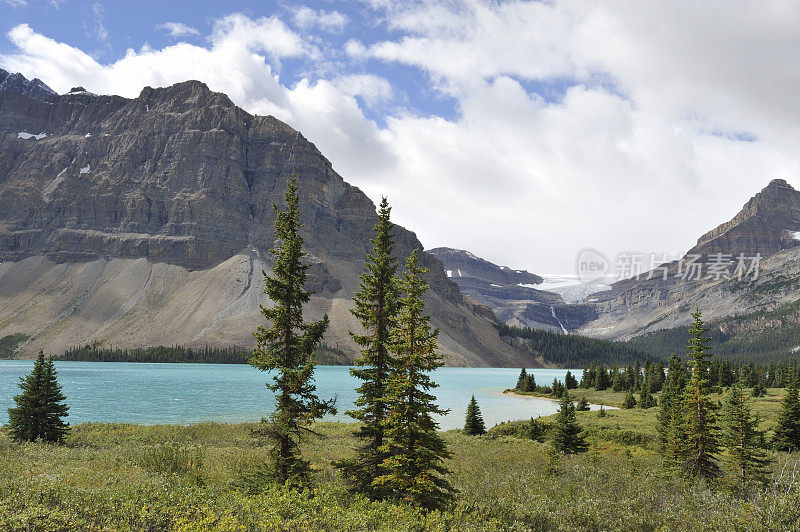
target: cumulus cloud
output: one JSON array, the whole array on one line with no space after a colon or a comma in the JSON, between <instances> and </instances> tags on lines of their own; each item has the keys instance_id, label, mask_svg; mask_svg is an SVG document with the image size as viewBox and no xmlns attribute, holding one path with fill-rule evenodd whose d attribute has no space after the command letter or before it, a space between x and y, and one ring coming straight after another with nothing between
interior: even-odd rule
<instances>
[{"instance_id":1,"label":"cumulus cloud","mask_svg":"<svg viewBox=\"0 0 800 532\"><path fill-rule=\"evenodd\" d=\"M340 12L336 11L315 10L303 5L294 12L293 20L296 26L304 31L316 27L324 31L335 32L341 32L349 20L348 16Z\"/></svg>"},{"instance_id":2,"label":"cumulus cloud","mask_svg":"<svg viewBox=\"0 0 800 532\"><path fill-rule=\"evenodd\" d=\"M160 49L145 47L138 51L131 49L119 60L104 64L79 49L37 33L27 24L17 25L7 36L18 49L17 53L0 56L0 63L7 69L42 79L57 92L65 92L74 85L82 85L92 92L136 97L144 86L165 86L189 79L198 79L207 83L211 89L228 94L235 103L252 113L273 115L289 123L317 144L326 156L337 161L336 167L345 176L364 175L393 161L393 157L374 122L364 117L355 96L360 96L367 102L376 104L388 98L392 91L385 80L369 75L339 76L333 80L301 80L290 87L281 84L274 68L283 58L300 57L313 61L319 52L304 41L276 17L253 19L235 13L216 22L209 38L210 46L177 43Z\"/></svg>"},{"instance_id":3,"label":"cumulus cloud","mask_svg":"<svg viewBox=\"0 0 800 532\"><path fill-rule=\"evenodd\" d=\"M795 94L800 76L793 59L800 56L800 8L791 3L758 4L744 0L712 5L683 0L665 0L634 4L621 0L557 0L550 2L467 0L420 0L401 3L370 0L364 6L390 30L377 40L365 41L346 34L338 51L305 32L351 26L344 23L326 28L317 21L322 12L292 13L295 32L278 17L251 18L237 13L216 21L205 45L178 43L159 49L130 50L119 60L102 64L83 51L40 34L23 23L7 34L18 50L0 57L2 67L40 78L61 92L78 83L93 91L135 96L143 85L162 86L187 79L201 79L252 113L275 115L301 131L332 161L336 170L375 199L388 193L397 221L416 231L427 247L446 245L465 248L496 262L540 272L571 272L577 251L591 245L613 255L622 250L677 252L688 249L698 236L732 216L749 197L773 178L782 177L800 186L800 103ZM416 112L396 85L390 68L399 65L422 72L430 82L422 91L454 100L455 115L450 118ZM303 61L305 72L343 57L350 59L316 76L305 75L288 82L278 76L284 60ZM369 118L377 108L382 114L381 126Z\"/></svg>"},{"instance_id":4,"label":"cumulus cloud","mask_svg":"<svg viewBox=\"0 0 800 532\"><path fill-rule=\"evenodd\" d=\"M170 37L177 38L195 35L200 35L200 33L197 29L180 22L165 22L167 23L160 24L155 27L166 31Z\"/></svg>"},{"instance_id":5,"label":"cumulus cloud","mask_svg":"<svg viewBox=\"0 0 800 532\"><path fill-rule=\"evenodd\" d=\"M348 96L360 96L369 107L376 107L393 99L394 92L389 81L384 78L378 76L367 74L353 74L339 77L333 80L333 84L339 91Z\"/></svg>"}]
</instances>

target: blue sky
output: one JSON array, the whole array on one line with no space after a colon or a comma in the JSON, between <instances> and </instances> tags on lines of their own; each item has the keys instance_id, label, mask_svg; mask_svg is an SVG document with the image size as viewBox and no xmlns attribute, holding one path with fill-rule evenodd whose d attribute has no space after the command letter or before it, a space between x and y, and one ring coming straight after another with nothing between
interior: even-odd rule
<instances>
[{"instance_id":1,"label":"blue sky","mask_svg":"<svg viewBox=\"0 0 800 532\"><path fill-rule=\"evenodd\" d=\"M190 3L143 0L135 2L83 2L72 0L13 0L0 4L0 20L4 21L6 30L19 24L27 23L37 32L85 51L100 62L112 62L123 57L128 49L139 50L143 45L158 49L182 41L203 46L216 21L234 12L256 19L260 17L278 17L311 39L325 51L327 64L302 58L289 58L282 61L279 72L283 82L290 84L305 78L312 80L331 74L332 69L352 73L373 73L389 79L396 92L396 105L415 113L453 118L457 111L457 100L431 88L428 75L421 69L398 64L375 61L364 63L348 61L342 52L348 40L352 39L356 28L358 39L365 43L381 42L397 35L377 11L360 2L319 0L294 4L290 2L248 1L223 2L200 0ZM340 27L321 28L317 25L309 28L314 32L304 31L296 18L299 8L312 9L322 16L334 14L344 15L346 22ZM176 21L197 32L174 35L164 25ZM362 103L363 113L382 125L385 114ZM1 40L0 54L13 53L15 48L9 40ZM540 91L546 98L553 94L553 90L545 85Z\"/></svg>"},{"instance_id":2,"label":"blue sky","mask_svg":"<svg viewBox=\"0 0 800 532\"><path fill-rule=\"evenodd\" d=\"M614 0L406 0L376 0L277 2L128 2L60 0L0 0L0 67L40 78L61 93L81 84L93 92L135 97L144 85L161 86L198 78L251 113L276 115L313 141L344 178L376 200L388 194L397 221L415 231L427 248L443 245L467 249L497 263L542 273L571 273L576 255L585 247L598 248L611 258L620 252L679 253L691 247L698 236L734 215L748 198L778 176L800 186L800 101L795 97L800 75L795 59L800 56L800 4L731 0L723 5L685 0L655 0L643 3Z\"/></svg>"}]
</instances>

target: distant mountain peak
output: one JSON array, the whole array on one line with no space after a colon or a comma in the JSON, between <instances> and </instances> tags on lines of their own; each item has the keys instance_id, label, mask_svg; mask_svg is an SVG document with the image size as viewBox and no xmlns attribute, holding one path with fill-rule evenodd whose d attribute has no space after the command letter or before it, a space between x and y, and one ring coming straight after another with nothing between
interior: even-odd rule
<instances>
[{"instance_id":1,"label":"distant mountain peak","mask_svg":"<svg viewBox=\"0 0 800 532\"><path fill-rule=\"evenodd\" d=\"M20 73L10 73L0 68L0 92L16 92L35 99L45 101L49 101L57 94L52 89L43 82L37 78L29 80Z\"/></svg>"},{"instance_id":2,"label":"distant mountain peak","mask_svg":"<svg viewBox=\"0 0 800 532\"><path fill-rule=\"evenodd\" d=\"M503 284L520 284L535 285L543 282L542 277L523 270L517 270L504 266L499 266L477 256L466 250L444 247L438 247L427 251L441 260L446 268L450 266L448 277L476 277L485 279L492 282Z\"/></svg>"},{"instance_id":3,"label":"distant mountain peak","mask_svg":"<svg viewBox=\"0 0 800 532\"><path fill-rule=\"evenodd\" d=\"M773 179L770 183L748 201L736 216L699 238L695 247L688 253L706 255L715 253L736 254L743 253L752 257L758 253L765 257L800 245L800 240L795 239L795 233L800 232L800 191L795 190L785 179Z\"/></svg>"}]
</instances>

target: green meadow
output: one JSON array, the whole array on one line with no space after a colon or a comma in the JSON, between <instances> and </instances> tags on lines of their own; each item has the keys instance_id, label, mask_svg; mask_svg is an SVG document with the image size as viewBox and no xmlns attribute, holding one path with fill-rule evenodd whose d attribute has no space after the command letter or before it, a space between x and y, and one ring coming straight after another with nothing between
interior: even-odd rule
<instances>
[{"instance_id":1,"label":"green meadow","mask_svg":"<svg viewBox=\"0 0 800 532\"><path fill-rule=\"evenodd\" d=\"M586 454L565 456L554 453L546 435L544 443L528 439L525 421L500 424L483 436L466 436L455 430L443 434L453 456L447 462L451 482L459 491L455 504L443 512L421 513L405 505L368 501L347 491L331 461L354 454L353 424L317 423L321 437L306 441L302 451L314 466L313 488L300 492L274 485L266 465L270 445L252 434L257 425L205 423L191 426L160 425L84 424L73 427L64 446L39 443L16 444L0 430L0 531L131 530L174 531L327 530L579 530L800 530L800 454L771 453L773 477L764 489L744 494L734 492L723 479L714 486L676 478L663 473L655 428L657 408L624 410L576 412L590 446ZM770 389L767 396L753 400L753 410L763 416L762 428L774 425L784 390ZM585 394L591 403L622 404L623 393L576 390L576 400ZM541 418L546 427L553 419Z\"/></svg>"}]
</instances>

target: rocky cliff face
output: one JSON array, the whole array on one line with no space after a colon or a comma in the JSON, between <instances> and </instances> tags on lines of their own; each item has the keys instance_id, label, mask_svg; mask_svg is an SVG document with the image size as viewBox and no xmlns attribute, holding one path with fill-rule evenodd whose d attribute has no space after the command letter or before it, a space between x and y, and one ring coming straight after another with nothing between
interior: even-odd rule
<instances>
[{"instance_id":1,"label":"rocky cliff face","mask_svg":"<svg viewBox=\"0 0 800 532\"><path fill-rule=\"evenodd\" d=\"M734 218L701 237L687 256L701 255L704 268L699 276L682 276L679 263L669 265L668 279L664 280L662 271L652 278L631 279L615 283L611 291L593 294L591 298L598 312L598 318L580 329L581 333L599 337L628 338L649 332L685 325L691 321L691 313L698 307L707 321L719 321L729 316L778 307L800 299L800 249L796 234L800 229L800 193L783 180L774 180L750 200ZM726 274L718 276L708 269L709 263L719 253L731 257ZM754 257L759 253L762 258L753 272L754 260L745 260L746 269L741 277L736 272L739 256ZM689 272L684 265L683 273Z\"/></svg>"},{"instance_id":2,"label":"rocky cliff face","mask_svg":"<svg viewBox=\"0 0 800 532\"><path fill-rule=\"evenodd\" d=\"M731 220L710 231L698 239L697 244L688 254L743 253L749 256L759 253L766 256L800 245L800 241L795 237L795 233L800 231L800 193L794 189L783 179L775 179L765 188L748 201L740 212Z\"/></svg>"},{"instance_id":3,"label":"rocky cliff face","mask_svg":"<svg viewBox=\"0 0 800 532\"><path fill-rule=\"evenodd\" d=\"M53 90L37 78L29 80L19 73L12 74L0 68L0 92L15 92L39 100L46 101L50 101L56 94Z\"/></svg>"},{"instance_id":4,"label":"rocky cliff face","mask_svg":"<svg viewBox=\"0 0 800 532\"><path fill-rule=\"evenodd\" d=\"M260 269L270 270L268 249L273 246L273 202L281 203L286 180L295 172L301 192L302 234L312 267L310 283L317 293L311 313L330 312L333 324L326 340L356 354L346 329L354 327L348 311L376 219L374 204L359 190L345 182L310 141L276 118L250 115L200 82L191 81L164 88L144 88L137 99L94 95L78 88L44 102L17 92L0 92L0 299L0 335L21 331L34 335L25 353L47 346L49 352L92 340L123 346L169 344L251 345L254 325L259 322L258 303L262 301ZM456 285L448 280L438 259L425 255L432 289L427 304L435 325L442 329L442 349L449 364L480 365L519 365L522 355L502 342L493 327L490 313L464 300ZM413 233L397 227L397 253L402 256L421 246Z\"/></svg>"},{"instance_id":5,"label":"rocky cliff face","mask_svg":"<svg viewBox=\"0 0 800 532\"><path fill-rule=\"evenodd\" d=\"M456 283L463 294L476 301L491 308L498 319L510 325L522 326L561 332L572 332L598 317L591 304L567 304L560 294L533 288L543 283L543 278L529 272L496 265L467 251L441 247L428 251L442 261L448 277Z\"/></svg>"}]
</instances>

